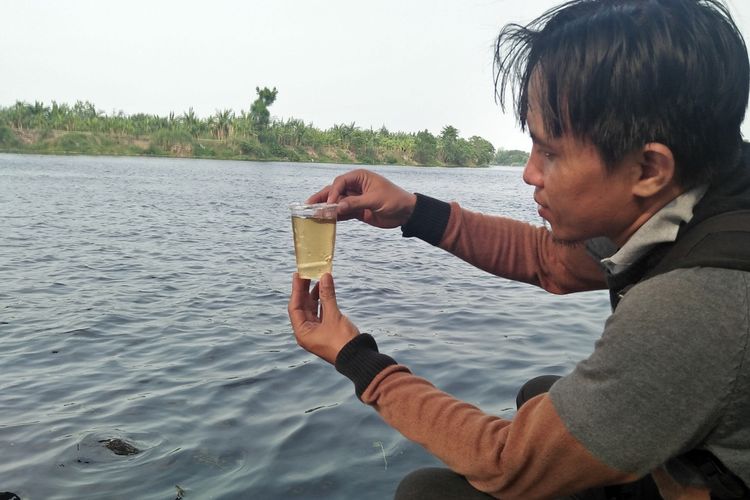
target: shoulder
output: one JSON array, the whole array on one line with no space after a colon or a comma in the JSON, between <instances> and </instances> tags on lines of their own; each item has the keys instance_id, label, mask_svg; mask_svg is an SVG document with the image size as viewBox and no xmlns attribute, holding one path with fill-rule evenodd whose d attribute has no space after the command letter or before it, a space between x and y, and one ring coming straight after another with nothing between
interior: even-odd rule
<instances>
[{"instance_id":1,"label":"shoulder","mask_svg":"<svg viewBox=\"0 0 750 500\"><path fill-rule=\"evenodd\" d=\"M688 364L692 370L705 370L711 379L741 363L749 334L748 315L750 288L750 272L715 268L689 268L674 270L637 284L621 300L616 310L608 319L601 339L597 346L603 356L613 362L610 358L629 359L642 365L677 369ZM732 373L724 373L728 378ZM721 359L723 364L716 365Z\"/></svg>"},{"instance_id":2,"label":"shoulder","mask_svg":"<svg viewBox=\"0 0 750 500\"><path fill-rule=\"evenodd\" d=\"M623 298L608 322L608 326L617 327L625 327L622 322L634 324L626 330L633 330L637 326L677 334L685 329L691 330L712 325L711 332L718 334L717 327L724 325L732 330L726 333L735 336L743 334L742 328L737 327L748 321L748 296L750 296L750 272L736 270L706 267L678 269L651 278L635 285Z\"/></svg>"}]
</instances>

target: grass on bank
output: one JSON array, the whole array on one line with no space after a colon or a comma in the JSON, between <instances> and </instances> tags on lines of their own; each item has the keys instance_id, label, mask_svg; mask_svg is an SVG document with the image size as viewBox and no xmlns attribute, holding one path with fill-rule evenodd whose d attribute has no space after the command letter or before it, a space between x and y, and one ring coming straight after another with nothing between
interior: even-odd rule
<instances>
[{"instance_id":1,"label":"grass on bank","mask_svg":"<svg viewBox=\"0 0 750 500\"><path fill-rule=\"evenodd\" d=\"M12 107L0 107L0 151L18 153L159 156L273 161L478 167L491 164L523 165L529 155L522 151L496 150L490 142L480 137L461 138L457 129L449 125L444 127L438 136L426 130L415 133L391 132L384 127L378 130L358 128L354 123L337 125L323 131L296 119L278 120L270 118L267 108L276 96L276 91L257 89L259 96L249 113L242 112L238 115L231 110L217 111L215 115L204 119L197 116L192 109L182 115L163 117L145 114L127 115L121 112L108 115L96 109L92 103L79 101L73 106L53 102L51 107L39 102L32 104L18 102Z\"/></svg>"}]
</instances>

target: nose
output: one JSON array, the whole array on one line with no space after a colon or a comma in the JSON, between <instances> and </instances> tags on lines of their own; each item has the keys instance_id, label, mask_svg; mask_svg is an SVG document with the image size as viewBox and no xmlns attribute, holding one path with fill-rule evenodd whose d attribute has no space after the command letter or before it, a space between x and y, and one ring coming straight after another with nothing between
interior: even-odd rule
<instances>
[{"instance_id":1,"label":"nose","mask_svg":"<svg viewBox=\"0 0 750 500\"><path fill-rule=\"evenodd\" d=\"M526 165L525 165L522 178L525 183L538 188L542 187L543 182L543 178L541 170L535 163L535 159L533 153L527 161Z\"/></svg>"}]
</instances>

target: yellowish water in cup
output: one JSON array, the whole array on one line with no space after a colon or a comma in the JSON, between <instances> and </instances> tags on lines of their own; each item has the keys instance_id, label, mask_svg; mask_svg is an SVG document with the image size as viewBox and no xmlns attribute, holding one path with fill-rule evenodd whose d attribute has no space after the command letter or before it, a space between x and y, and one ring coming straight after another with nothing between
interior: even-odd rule
<instances>
[{"instance_id":1,"label":"yellowish water in cup","mask_svg":"<svg viewBox=\"0 0 750 500\"><path fill-rule=\"evenodd\" d=\"M326 272L331 273L335 246L336 224L336 204L316 204L310 205L298 204L291 206L292 214L292 224L298 275L306 279L318 279Z\"/></svg>"}]
</instances>

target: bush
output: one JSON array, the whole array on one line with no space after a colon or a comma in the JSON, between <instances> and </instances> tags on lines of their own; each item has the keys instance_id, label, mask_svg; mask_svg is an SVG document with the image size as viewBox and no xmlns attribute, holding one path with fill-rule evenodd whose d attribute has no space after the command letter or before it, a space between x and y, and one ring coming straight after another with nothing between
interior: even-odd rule
<instances>
[{"instance_id":1,"label":"bush","mask_svg":"<svg viewBox=\"0 0 750 500\"><path fill-rule=\"evenodd\" d=\"M45 127L41 130L38 141L43 141L47 140L52 139L54 134L53 133L50 127Z\"/></svg>"},{"instance_id":2,"label":"bush","mask_svg":"<svg viewBox=\"0 0 750 500\"><path fill-rule=\"evenodd\" d=\"M216 157L216 151L212 148L200 143L196 143L193 151L195 155L201 157Z\"/></svg>"},{"instance_id":3,"label":"bush","mask_svg":"<svg viewBox=\"0 0 750 500\"><path fill-rule=\"evenodd\" d=\"M248 138L250 139L241 140L237 142L237 146L239 149L241 154L255 159L268 158L268 152L267 148L263 145L255 138Z\"/></svg>"},{"instance_id":4,"label":"bush","mask_svg":"<svg viewBox=\"0 0 750 500\"><path fill-rule=\"evenodd\" d=\"M379 163L377 156L377 149L371 146L367 146L360 149L357 154L357 160L359 163L371 165Z\"/></svg>"},{"instance_id":5,"label":"bush","mask_svg":"<svg viewBox=\"0 0 750 500\"><path fill-rule=\"evenodd\" d=\"M527 152L519 150L506 150L501 148L497 150L494 159L494 164L508 166L524 166L527 162L530 156Z\"/></svg>"},{"instance_id":6,"label":"bush","mask_svg":"<svg viewBox=\"0 0 750 500\"><path fill-rule=\"evenodd\" d=\"M176 147L179 148L187 148L192 149L193 142L193 138L187 131L181 130L162 129L153 134L151 138L152 144L156 144L160 148L168 151Z\"/></svg>"},{"instance_id":7,"label":"bush","mask_svg":"<svg viewBox=\"0 0 750 500\"><path fill-rule=\"evenodd\" d=\"M342 150L337 150L336 153L337 157L336 157L338 162L343 164L347 164L352 163L352 159L346 152Z\"/></svg>"},{"instance_id":8,"label":"bush","mask_svg":"<svg viewBox=\"0 0 750 500\"><path fill-rule=\"evenodd\" d=\"M78 132L72 132L63 135L56 140L53 145L53 148L66 152L83 153L91 153L96 151L98 145L96 139L90 135Z\"/></svg>"},{"instance_id":9,"label":"bush","mask_svg":"<svg viewBox=\"0 0 750 500\"><path fill-rule=\"evenodd\" d=\"M276 143L271 145L271 155L275 158L286 158L289 152L285 147L279 144Z\"/></svg>"},{"instance_id":10,"label":"bush","mask_svg":"<svg viewBox=\"0 0 750 500\"><path fill-rule=\"evenodd\" d=\"M401 161L400 160L395 154L391 153L386 153L384 157L384 160L386 164L393 165L397 164Z\"/></svg>"},{"instance_id":11,"label":"bush","mask_svg":"<svg viewBox=\"0 0 750 500\"><path fill-rule=\"evenodd\" d=\"M294 151L297 156L298 160L294 160L297 161L304 162L308 162L312 160L312 159L310 155L306 149L302 147L298 147L294 149Z\"/></svg>"},{"instance_id":12,"label":"bush","mask_svg":"<svg viewBox=\"0 0 750 500\"><path fill-rule=\"evenodd\" d=\"M285 152L285 156L288 161L293 162L300 162L301 158L297 151L290 149Z\"/></svg>"},{"instance_id":13,"label":"bush","mask_svg":"<svg viewBox=\"0 0 750 500\"><path fill-rule=\"evenodd\" d=\"M164 154L163 150L161 150L158 146L153 143L150 143L148 147L143 151L143 154L151 156L163 156Z\"/></svg>"},{"instance_id":14,"label":"bush","mask_svg":"<svg viewBox=\"0 0 750 500\"><path fill-rule=\"evenodd\" d=\"M5 147L17 147L20 142L16 136L13 132L8 126L4 124L0 124L0 146Z\"/></svg>"}]
</instances>

